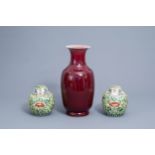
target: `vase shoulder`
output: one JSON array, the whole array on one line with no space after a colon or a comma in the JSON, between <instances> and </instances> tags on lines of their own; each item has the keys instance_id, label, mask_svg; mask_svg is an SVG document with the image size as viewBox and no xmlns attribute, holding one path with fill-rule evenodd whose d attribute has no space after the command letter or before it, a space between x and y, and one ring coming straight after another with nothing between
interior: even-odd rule
<instances>
[{"instance_id":1,"label":"vase shoulder","mask_svg":"<svg viewBox=\"0 0 155 155\"><path fill-rule=\"evenodd\" d=\"M81 71L84 72L88 72L93 73L93 70L89 67L86 65L69 65L62 71L65 72L77 72Z\"/></svg>"}]
</instances>

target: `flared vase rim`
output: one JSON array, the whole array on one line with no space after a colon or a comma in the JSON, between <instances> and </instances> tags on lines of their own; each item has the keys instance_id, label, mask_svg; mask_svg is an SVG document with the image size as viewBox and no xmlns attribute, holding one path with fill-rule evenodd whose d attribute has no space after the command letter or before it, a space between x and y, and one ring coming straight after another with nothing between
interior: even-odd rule
<instances>
[{"instance_id":1,"label":"flared vase rim","mask_svg":"<svg viewBox=\"0 0 155 155\"><path fill-rule=\"evenodd\" d=\"M91 48L91 46L84 44L69 44L71 45L67 45L66 48L71 49L87 49Z\"/></svg>"}]
</instances>

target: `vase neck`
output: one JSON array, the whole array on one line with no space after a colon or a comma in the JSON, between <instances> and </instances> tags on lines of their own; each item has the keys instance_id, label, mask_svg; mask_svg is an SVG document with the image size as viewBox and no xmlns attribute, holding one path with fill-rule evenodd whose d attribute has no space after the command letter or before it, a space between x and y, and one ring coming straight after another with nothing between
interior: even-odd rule
<instances>
[{"instance_id":1,"label":"vase neck","mask_svg":"<svg viewBox=\"0 0 155 155\"><path fill-rule=\"evenodd\" d=\"M86 63L85 59L86 49L70 49L71 59L71 60L70 64L73 65L79 65L77 64L85 65Z\"/></svg>"}]
</instances>

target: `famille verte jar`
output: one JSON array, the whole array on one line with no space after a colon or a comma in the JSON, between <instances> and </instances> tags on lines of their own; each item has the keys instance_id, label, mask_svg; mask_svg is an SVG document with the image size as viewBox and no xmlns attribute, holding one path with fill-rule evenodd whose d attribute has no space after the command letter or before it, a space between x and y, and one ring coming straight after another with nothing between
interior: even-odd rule
<instances>
[{"instance_id":1,"label":"famille verte jar","mask_svg":"<svg viewBox=\"0 0 155 155\"><path fill-rule=\"evenodd\" d=\"M83 116L88 115L90 107L92 106L93 99L94 93L94 77L93 72L87 65L85 59L85 55L88 48L89 50L90 46L86 45L68 45L67 48L69 49L71 56L71 60L69 66L64 69L62 74L61 81L62 96L64 107L66 108L67 112L68 115L73 116Z\"/></svg>"},{"instance_id":2,"label":"famille verte jar","mask_svg":"<svg viewBox=\"0 0 155 155\"><path fill-rule=\"evenodd\" d=\"M103 109L105 114L111 116L120 116L124 114L126 110L128 101L126 93L124 92L120 86L116 85L114 86L113 86L105 92L102 98Z\"/></svg>"},{"instance_id":3,"label":"famille verte jar","mask_svg":"<svg viewBox=\"0 0 155 155\"><path fill-rule=\"evenodd\" d=\"M54 106L54 98L53 94L49 91L47 87L43 85L38 85L37 87L36 85L34 92L30 95L29 100L29 107L32 113L32 114L41 116L46 115L48 115L52 110Z\"/></svg>"}]
</instances>

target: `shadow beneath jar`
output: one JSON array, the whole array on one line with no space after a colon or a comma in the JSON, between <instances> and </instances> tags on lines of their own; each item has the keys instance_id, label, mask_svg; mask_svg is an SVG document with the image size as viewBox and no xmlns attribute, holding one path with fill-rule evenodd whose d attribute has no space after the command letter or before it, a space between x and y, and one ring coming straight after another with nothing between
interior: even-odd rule
<instances>
[{"instance_id":1,"label":"shadow beneath jar","mask_svg":"<svg viewBox=\"0 0 155 155\"><path fill-rule=\"evenodd\" d=\"M26 114L33 115L30 111L28 107L28 103L26 103L22 105L22 111L26 113Z\"/></svg>"},{"instance_id":2,"label":"shadow beneath jar","mask_svg":"<svg viewBox=\"0 0 155 155\"><path fill-rule=\"evenodd\" d=\"M101 103L97 105L96 106L95 108L97 112L103 115L104 115L103 108L101 104Z\"/></svg>"},{"instance_id":3,"label":"shadow beneath jar","mask_svg":"<svg viewBox=\"0 0 155 155\"><path fill-rule=\"evenodd\" d=\"M105 116L106 117L112 118L112 117L105 114L101 103L97 105L95 109L99 112L97 113L101 113L100 114Z\"/></svg>"}]
</instances>

